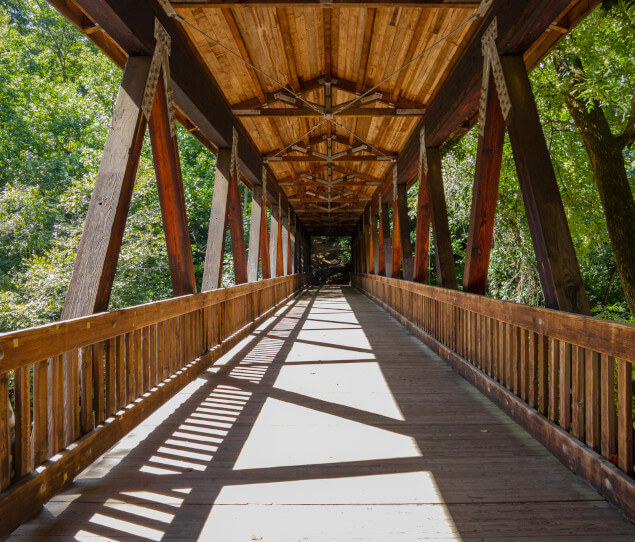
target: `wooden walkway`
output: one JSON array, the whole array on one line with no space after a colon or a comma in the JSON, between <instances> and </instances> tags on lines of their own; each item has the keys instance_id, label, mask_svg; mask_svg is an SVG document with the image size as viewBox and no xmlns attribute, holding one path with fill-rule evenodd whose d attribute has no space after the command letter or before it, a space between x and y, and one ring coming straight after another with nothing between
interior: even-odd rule
<instances>
[{"instance_id":1,"label":"wooden walkway","mask_svg":"<svg viewBox=\"0 0 635 542\"><path fill-rule=\"evenodd\" d=\"M635 530L627 520L375 304L351 288L330 287L311 291L287 306L96 462L63 494L50 501L42 511L12 534L14 540L200 540L224 542L377 541L518 539L527 540L635 540Z\"/></svg>"}]
</instances>

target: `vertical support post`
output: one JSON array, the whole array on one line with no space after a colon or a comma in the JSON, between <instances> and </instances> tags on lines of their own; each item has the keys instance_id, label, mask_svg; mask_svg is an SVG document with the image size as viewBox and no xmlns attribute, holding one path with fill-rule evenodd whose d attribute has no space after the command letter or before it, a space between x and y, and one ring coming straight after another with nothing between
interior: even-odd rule
<instances>
[{"instance_id":1,"label":"vertical support post","mask_svg":"<svg viewBox=\"0 0 635 542\"><path fill-rule=\"evenodd\" d=\"M282 267L281 271L280 276L287 275L288 273L289 249L289 229L290 211L288 208L283 211L282 215L281 224L282 224L281 231L281 241L282 263Z\"/></svg>"},{"instance_id":2,"label":"vertical support post","mask_svg":"<svg viewBox=\"0 0 635 542\"><path fill-rule=\"evenodd\" d=\"M248 282L255 282L258 280L259 258L261 251L260 245L262 241L261 229L262 227L262 216L265 211L263 208L262 185L254 185L252 189L252 199L250 223L247 269Z\"/></svg>"},{"instance_id":3,"label":"vertical support post","mask_svg":"<svg viewBox=\"0 0 635 542\"><path fill-rule=\"evenodd\" d=\"M379 241L378 218L376 214L373 214L373 210L371 205L371 221L370 225L371 231L371 239L373 255L373 259L372 263L373 267L372 273L376 275L379 274L379 247L380 245Z\"/></svg>"},{"instance_id":4,"label":"vertical support post","mask_svg":"<svg viewBox=\"0 0 635 542\"><path fill-rule=\"evenodd\" d=\"M365 248L365 259L364 261L365 273L371 273L371 263L373 258L372 251L372 246L370 234L370 228L369 217L368 220L365 212L362 216L363 232L363 240Z\"/></svg>"},{"instance_id":5,"label":"vertical support post","mask_svg":"<svg viewBox=\"0 0 635 542\"><path fill-rule=\"evenodd\" d=\"M398 211L397 215L397 219L399 223L399 242L401 250L401 256L403 275L403 280L412 280L413 276L413 258L412 247L410 237L410 228L407 203L407 188L405 184L401 184L397 186L397 200L395 204Z\"/></svg>"},{"instance_id":6,"label":"vertical support post","mask_svg":"<svg viewBox=\"0 0 635 542\"><path fill-rule=\"evenodd\" d=\"M390 235L389 207L388 203L381 202L381 195L380 198L380 204L381 208L379 232L380 238L380 274L387 277L392 277L392 257L393 253L392 246L392 241ZM381 256L383 252L383 263Z\"/></svg>"},{"instance_id":7,"label":"vertical support post","mask_svg":"<svg viewBox=\"0 0 635 542\"><path fill-rule=\"evenodd\" d=\"M173 293L176 296L195 293L196 287L185 201L176 134L171 134L167 95L163 77L159 77L152 107L152 112L149 123L149 128L164 230L166 241Z\"/></svg>"},{"instance_id":8,"label":"vertical support post","mask_svg":"<svg viewBox=\"0 0 635 542\"><path fill-rule=\"evenodd\" d=\"M468 236L463 284L464 291L482 295L486 293L487 277L492 246L495 215L502 158L505 125L493 77L490 73L490 82L486 87L487 97L485 102L484 125L479 127L479 133L470 222Z\"/></svg>"},{"instance_id":9,"label":"vertical support post","mask_svg":"<svg viewBox=\"0 0 635 542\"><path fill-rule=\"evenodd\" d=\"M522 56L500 57L501 67L511 106L506 122L510 139L537 262L542 287L547 307L580 314L590 314L590 309L554 171L542 129L530 82Z\"/></svg>"},{"instance_id":10,"label":"vertical support post","mask_svg":"<svg viewBox=\"0 0 635 542\"><path fill-rule=\"evenodd\" d=\"M279 277L277 264L278 258L279 226L279 207L278 203L271 202L271 207L270 244L269 242L270 250L270 266L271 278Z\"/></svg>"},{"instance_id":11,"label":"vertical support post","mask_svg":"<svg viewBox=\"0 0 635 542\"><path fill-rule=\"evenodd\" d=\"M266 201L265 197L262 198L261 213L261 223L259 233L260 237L260 241L259 245L260 249L261 274L263 280L271 278L271 272L269 248L268 228L266 212L267 212ZM264 190L262 192L264 195Z\"/></svg>"},{"instance_id":12,"label":"vertical support post","mask_svg":"<svg viewBox=\"0 0 635 542\"><path fill-rule=\"evenodd\" d=\"M289 209L289 246L288 269L288 274L290 275L295 273L295 238L296 218L291 209Z\"/></svg>"},{"instance_id":13,"label":"vertical support post","mask_svg":"<svg viewBox=\"0 0 635 542\"><path fill-rule=\"evenodd\" d=\"M432 219L434 234L436 262L439 284L442 288L457 289L456 274L449 227L446 203L443 184L442 173L441 155L438 148L427 148L428 173L427 177L432 213Z\"/></svg>"},{"instance_id":14,"label":"vertical support post","mask_svg":"<svg viewBox=\"0 0 635 542\"><path fill-rule=\"evenodd\" d=\"M214 187L207 241L202 286L202 291L207 291L219 288L221 283L225 240L225 229L227 214L231 160L231 150L227 148L220 148L217 154Z\"/></svg>"},{"instance_id":15,"label":"vertical support post","mask_svg":"<svg viewBox=\"0 0 635 542\"><path fill-rule=\"evenodd\" d=\"M237 168L232 168L230 179L227 220L230 232L232 254L234 265L235 284L239 284L246 283L248 279L243 219L242 208L242 201L240 195L240 189Z\"/></svg>"},{"instance_id":16,"label":"vertical support post","mask_svg":"<svg viewBox=\"0 0 635 542\"><path fill-rule=\"evenodd\" d=\"M127 62L114 109L112 122L107 138L76 257L72 276L61 317L65 320L107 310L129 208L146 126L146 122L141 106L150 68L150 57L131 57Z\"/></svg>"},{"instance_id":17,"label":"vertical support post","mask_svg":"<svg viewBox=\"0 0 635 542\"><path fill-rule=\"evenodd\" d=\"M417 207L417 215L415 245L415 252L413 276L413 281L421 283L426 283L429 257L429 246L430 228L432 212L430 198L428 188L427 172L423 171L419 183L419 187Z\"/></svg>"},{"instance_id":18,"label":"vertical support post","mask_svg":"<svg viewBox=\"0 0 635 542\"><path fill-rule=\"evenodd\" d=\"M397 203L397 199L395 199L393 203L393 219L392 242L392 254L391 277L397 279L401 278L401 239L400 230L399 209Z\"/></svg>"}]
</instances>

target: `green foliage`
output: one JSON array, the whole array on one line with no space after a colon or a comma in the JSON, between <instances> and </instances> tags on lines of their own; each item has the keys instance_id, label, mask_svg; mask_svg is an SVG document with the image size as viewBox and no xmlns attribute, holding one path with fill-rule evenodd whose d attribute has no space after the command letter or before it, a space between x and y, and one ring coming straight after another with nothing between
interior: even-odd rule
<instances>
[{"instance_id":1,"label":"green foliage","mask_svg":"<svg viewBox=\"0 0 635 542\"><path fill-rule=\"evenodd\" d=\"M0 247L0 331L36 325L59 318L112 113L121 73L105 56L43 0L0 0ZM604 0L602 10L596 10L531 76L589 297L596 315L613 319L629 319L606 230L605 221L586 152L563 103L562 90L567 81L557 74L555 62L565 63L572 52L582 58L587 79L586 96L602 104L617 134L625 126L635 85L633 1ZM171 283L150 145L146 140L142 153L111 300L111 309L171 296ZM489 278L489 296L532 304L543 302L532 246L508 140L505 145ZM214 179L215 157L182 128L178 137L196 278L201 283ZM451 233L460 282L464 264L477 140L474 130L460 141L444 148L444 169ZM222 286L234 284L230 234L226 238ZM350 262L350 238L321 238L323 242L340 246L343 264ZM242 185L240 190L245 203L244 226L247 243L249 239L250 192ZM411 229L414 242L417 186L408 191ZM429 271L431 284L437 282L432 236ZM635 155L629 148L624 152L629 172L635 171Z\"/></svg>"},{"instance_id":2,"label":"green foliage","mask_svg":"<svg viewBox=\"0 0 635 542\"><path fill-rule=\"evenodd\" d=\"M0 5L0 242L3 249L0 255L0 330L23 328L59 319L70 278L74 259L104 145L121 74L117 68L67 21L42 0L3 0ZM172 291L150 144L146 141L142 152L111 299L110 308L118 308L169 297ZM179 128L178 136L196 275L200 286L213 188L215 158L184 130ZM230 265L224 276L224 284L232 283Z\"/></svg>"}]
</instances>

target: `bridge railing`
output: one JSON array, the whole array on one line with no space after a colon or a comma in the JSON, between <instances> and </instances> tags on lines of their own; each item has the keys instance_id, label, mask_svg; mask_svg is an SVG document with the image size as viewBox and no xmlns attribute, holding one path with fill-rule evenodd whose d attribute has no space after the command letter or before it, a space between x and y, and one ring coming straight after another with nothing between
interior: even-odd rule
<instances>
[{"instance_id":1,"label":"bridge railing","mask_svg":"<svg viewBox=\"0 0 635 542\"><path fill-rule=\"evenodd\" d=\"M260 321L307 283L308 274L296 274L152 303L0 335L0 540L87 466L232 346Z\"/></svg>"},{"instance_id":2,"label":"bridge railing","mask_svg":"<svg viewBox=\"0 0 635 542\"><path fill-rule=\"evenodd\" d=\"M631 519L635 518L635 486L633 480L633 363L635 359L635 326L552 310L527 306L441 288L368 274L354 274L352 284L385 307L552 452L606 497L622 508Z\"/></svg>"}]
</instances>

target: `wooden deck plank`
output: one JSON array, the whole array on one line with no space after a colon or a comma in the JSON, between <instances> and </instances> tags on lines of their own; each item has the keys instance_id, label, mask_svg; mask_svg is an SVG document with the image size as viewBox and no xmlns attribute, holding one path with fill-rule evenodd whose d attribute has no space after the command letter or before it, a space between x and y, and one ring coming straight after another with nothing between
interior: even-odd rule
<instances>
[{"instance_id":1,"label":"wooden deck plank","mask_svg":"<svg viewBox=\"0 0 635 542\"><path fill-rule=\"evenodd\" d=\"M256 330L196 381L185 388L89 468L65 492L51 500L38 515L17 530L11 539L55 540L88 539L100 536L120 540L208 540L239 541L356 540L373 541L485 539L635 540L635 531L628 521L414 337L378 307L351 288L328 287L308 293Z\"/></svg>"}]
</instances>

